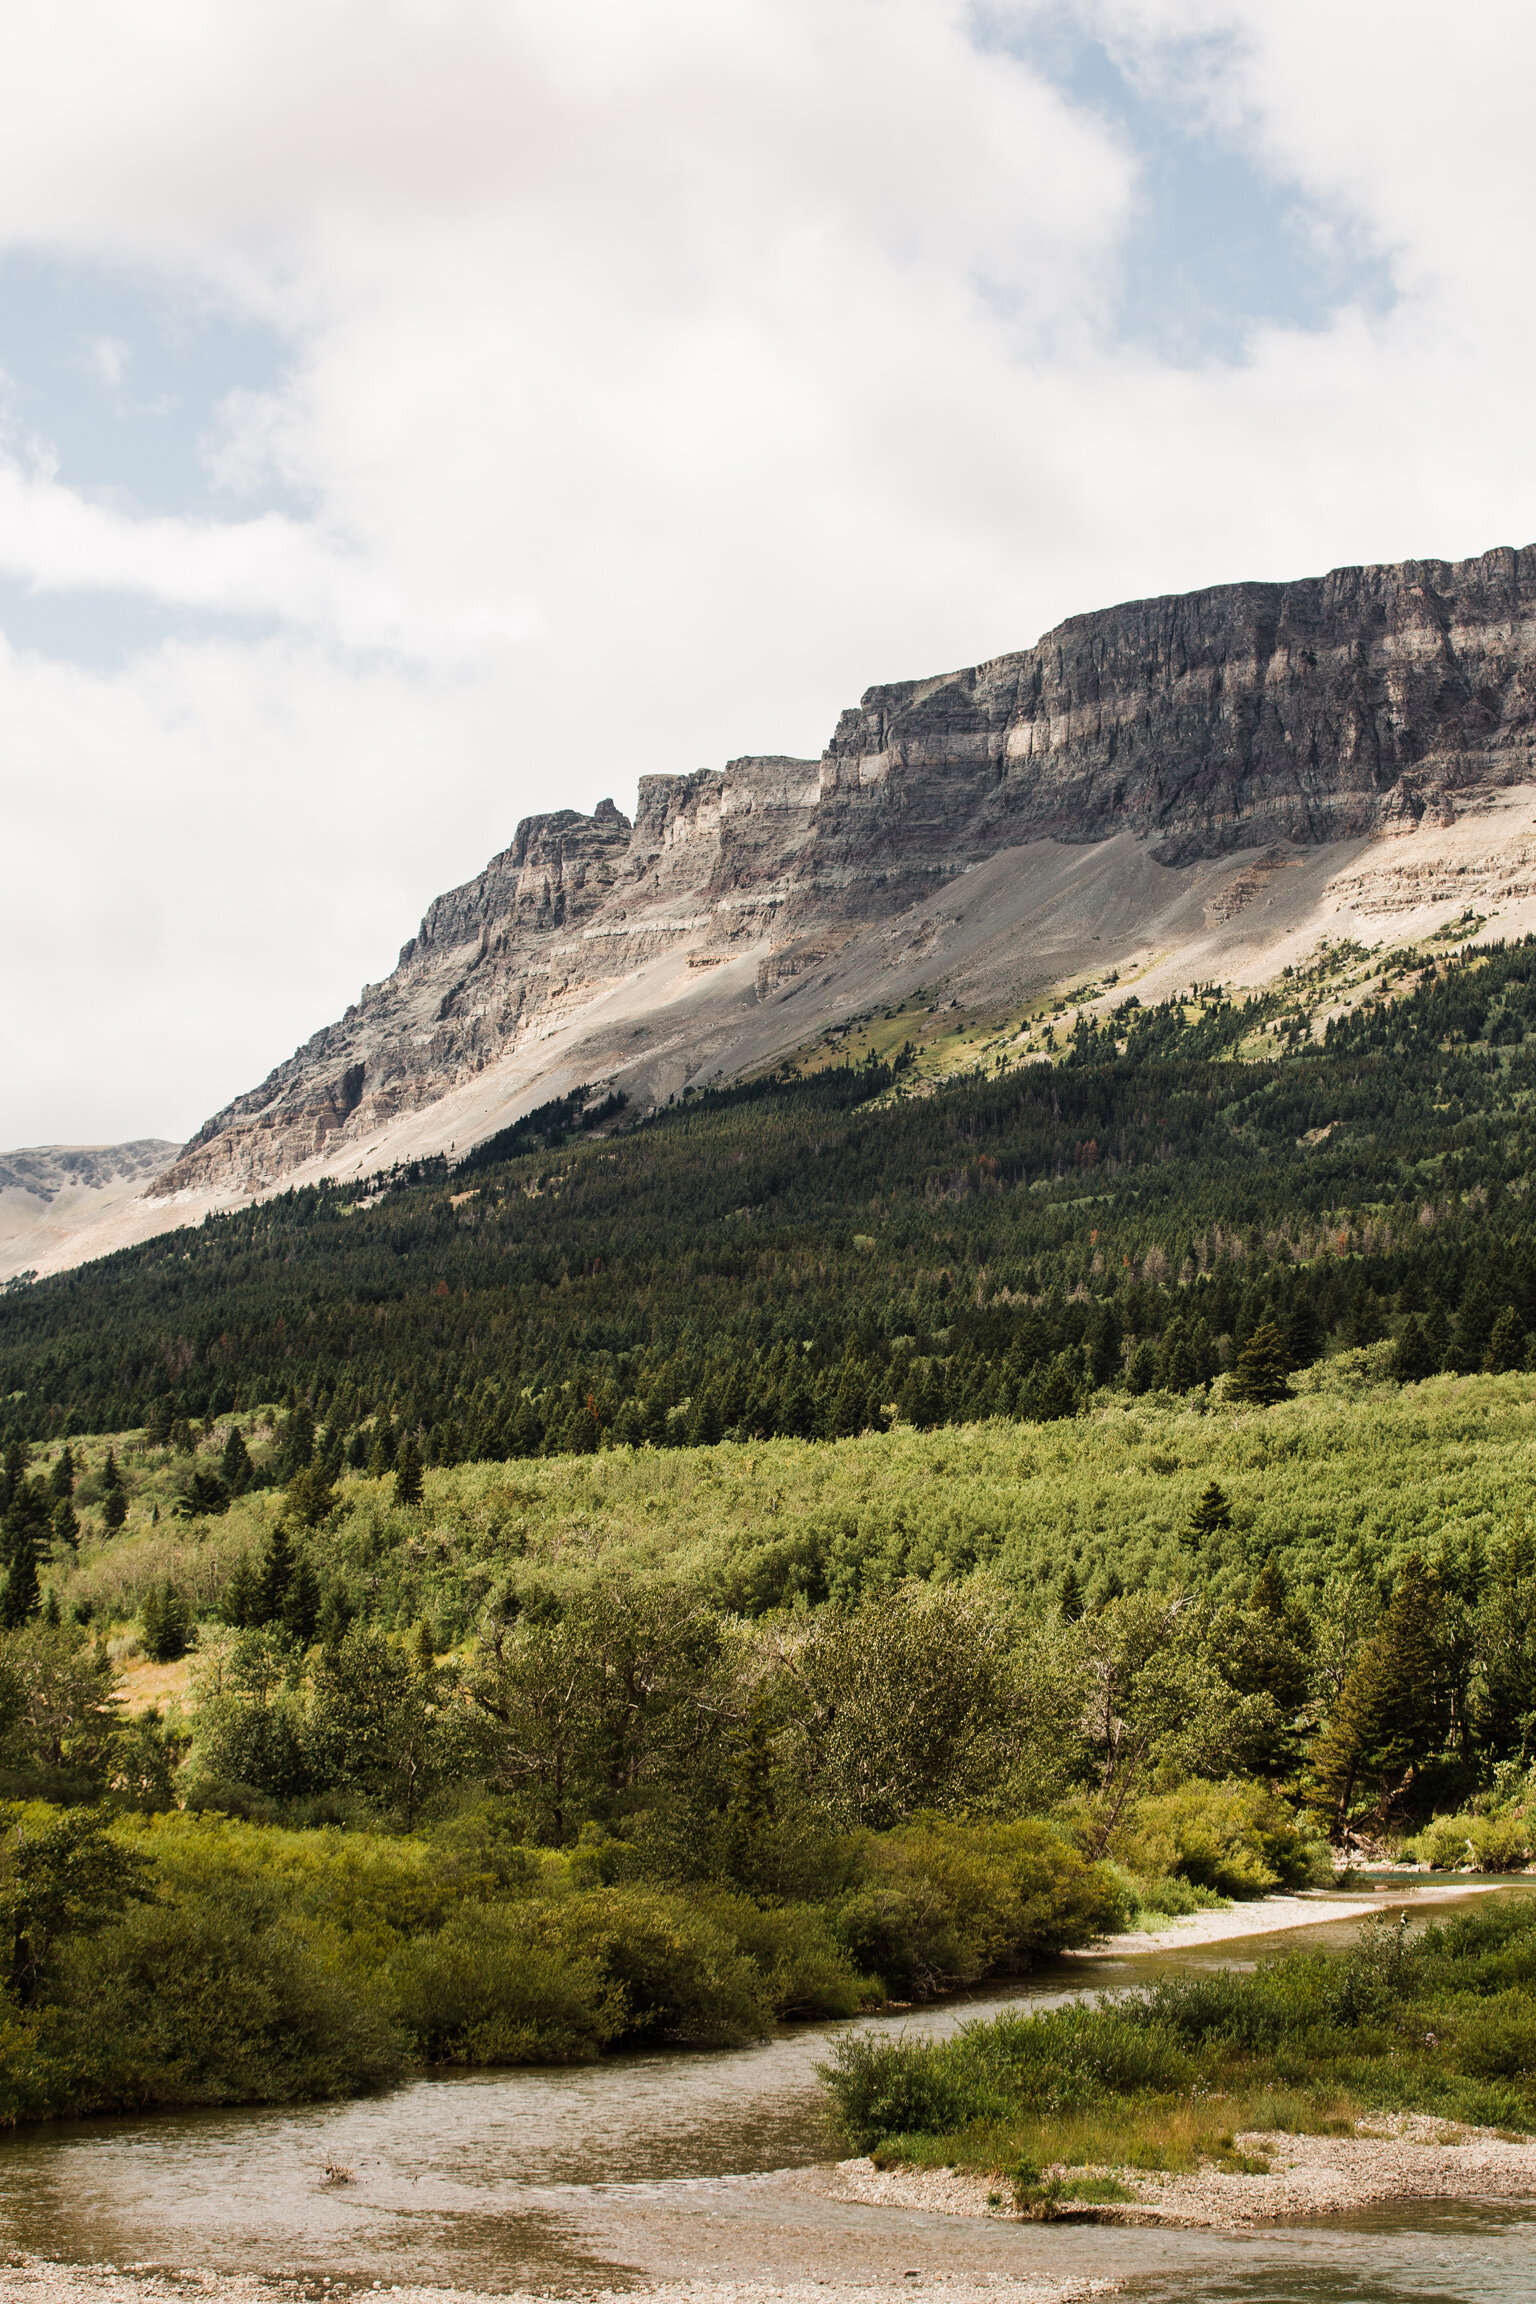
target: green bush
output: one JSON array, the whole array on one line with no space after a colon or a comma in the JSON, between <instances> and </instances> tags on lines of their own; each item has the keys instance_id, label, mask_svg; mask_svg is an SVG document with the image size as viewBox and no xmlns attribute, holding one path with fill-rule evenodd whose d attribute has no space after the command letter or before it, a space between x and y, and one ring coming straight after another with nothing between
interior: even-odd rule
<instances>
[{"instance_id":1,"label":"green bush","mask_svg":"<svg viewBox=\"0 0 1536 2304\"><path fill-rule=\"evenodd\" d=\"M1126 1903L1108 1867L1088 1864L1065 1831L1043 1823L960 1825L930 1821L871 1838L864 1844L865 1883L837 1909L837 1933L857 1966L880 1976L893 1997L918 1996L990 1975L1022 1974L1045 1956L1094 1941L1123 1923Z\"/></svg>"},{"instance_id":2,"label":"green bush","mask_svg":"<svg viewBox=\"0 0 1536 2304\"><path fill-rule=\"evenodd\" d=\"M1474 1818L1462 1816L1437 1816L1412 1839L1405 1843L1402 1853L1407 1860L1426 1863L1435 1871L1465 1867L1471 1860L1470 1833Z\"/></svg>"},{"instance_id":3,"label":"green bush","mask_svg":"<svg viewBox=\"0 0 1536 2304\"><path fill-rule=\"evenodd\" d=\"M295 1925L269 1890L224 1884L216 1894L181 1895L133 1910L89 1946L72 1950L60 1994L51 2052L65 2083L65 2100L74 2110L161 2104L281 2102L346 2095L384 2085L408 2069L409 2048L375 1995Z\"/></svg>"},{"instance_id":4,"label":"green bush","mask_svg":"<svg viewBox=\"0 0 1536 2304\"><path fill-rule=\"evenodd\" d=\"M845 2040L825 2074L841 2123L856 2148L865 2151L898 2136L951 2133L990 2126L1031 2107L1059 2111L1102 2102L1117 2094L1180 2088L1188 2078L1189 2058L1176 2040L1133 2008L1076 2005L1028 2017L1005 2016L966 2027L951 2039L930 2044L856 2037Z\"/></svg>"},{"instance_id":5,"label":"green bush","mask_svg":"<svg viewBox=\"0 0 1536 2304\"><path fill-rule=\"evenodd\" d=\"M1488 2000L1458 2027L1455 2049L1458 2064L1468 2073L1484 2079L1536 2079L1536 2010L1529 1993L1512 1988Z\"/></svg>"},{"instance_id":6,"label":"green bush","mask_svg":"<svg viewBox=\"0 0 1536 2304\"><path fill-rule=\"evenodd\" d=\"M1522 1870L1531 1855L1531 1836L1527 1817L1511 1811L1491 1816L1464 1812L1436 1817L1403 1847L1404 1856L1439 1870L1471 1867L1479 1873L1501 1874Z\"/></svg>"},{"instance_id":7,"label":"green bush","mask_svg":"<svg viewBox=\"0 0 1536 2304\"><path fill-rule=\"evenodd\" d=\"M1276 1890L1328 1884L1333 1874L1326 1847L1300 1824L1290 1806L1264 1783L1191 1783L1144 1799L1115 1838L1115 1854L1136 1873L1148 1879L1175 1876L1221 1896L1250 1899Z\"/></svg>"},{"instance_id":8,"label":"green bush","mask_svg":"<svg viewBox=\"0 0 1536 2304\"><path fill-rule=\"evenodd\" d=\"M553 1908L559 1944L594 1962L605 1986L617 1995L623 2010L622 2036L659 2038L712 2046L736 2045L768 2034L775 2014L765 1980L725 1930L679 1895L628 1886L579 1892Z\"/></svg>"},{"instance_id":9,"label":"green bush","mask_svg":"<svg viewBox=\"0 0 1536 2304\"><path fill-rule=\"evenodd\" d=\"M402 2023L427 2061L493 2065L590 2061L626 2028L627 2011L621 1990L605 1977L599 1960L549 1941L549 1907L539 1901L506 1907L471 1904L454 1913L436 1933L411 1940L390 1959L384 1978Z\"/></svg>"},{"instance_id":10,"label":"green bush","mask_svg":"<svg viewBox=\"0 0 1536 2304\"><path fill-rule=\"evenodd\" d=\"M1167 1875L1147 1881L1140 1881L1126 1874L1133 1915L1181 1917L1208 1910L1230 1908L1232 1899L1177 1875Z\"/></svg>"},{"instance_id":11,"label":"green bush","mask_svg":"<svg viewBox=\"0 0 1536 2304\"><path fill-rule=\"evenodd\" d=\"M1473 1819L1468 1834L1475 1869L1480 1873L1501 1874L1523 1869L1530 1854L1530 1836L1526 1818L1512 1813L1500 1816L1481 1816Z\"/></svg>"},{"instance_id":12,"label":"green bush","mask_svg":"<svg viewBox=\"0 0 1536 2304\"><path fill-rule=\"evenodd\" d=\"M883 1997L878 1982L856 1969L844 1945L835 1938L826 1912L805 1904L759 1905L743 1895L720 1893L699 1900L703 1911L753 1963L763 1979L770 2004L778 2017L850 2017Z\"/></svg>"}]
</instances>

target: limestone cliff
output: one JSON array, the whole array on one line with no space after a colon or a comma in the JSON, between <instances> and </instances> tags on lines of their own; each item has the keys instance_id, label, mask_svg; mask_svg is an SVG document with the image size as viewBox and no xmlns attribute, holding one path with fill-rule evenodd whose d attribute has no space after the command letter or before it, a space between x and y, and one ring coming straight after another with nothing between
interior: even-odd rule
<instances>
[{"instance_id":1,"label":"limestone cliff","mask_svg":"<svg viewBox=\"0 0 1536 2304\"><path fill-rule=\"evenodd\" d=\"M529 819L476 879L436 900L389 976L255 1088L208 1122L154 1187L159 1193L260 1188L303 1166L384 1143L402 1117L443 1103L443 1136L486 1132L497 1098L469 1093L488 1072L526 1105L599 1021L611 1073L694 1036L727 1073L747 1055L746 1012L807 972L829 969L845 946L985 866L993 901L1009 855L1036 845L1134 841L1146 894L1201 860L1282 844L1305 850L1455 816L1463 795L1536 779L1536 547L1496 550L1472 561L1347 569L1304 582L1223 586L1071 618L1031 648L949 675L873 688L841 719L820 762L754 756L690 775L642 777L633 824L613 803ZM721 990L711 1009L702 988L717 968ZM913 935L914 968L935 948Z\"/></svg>"}]
</instances>

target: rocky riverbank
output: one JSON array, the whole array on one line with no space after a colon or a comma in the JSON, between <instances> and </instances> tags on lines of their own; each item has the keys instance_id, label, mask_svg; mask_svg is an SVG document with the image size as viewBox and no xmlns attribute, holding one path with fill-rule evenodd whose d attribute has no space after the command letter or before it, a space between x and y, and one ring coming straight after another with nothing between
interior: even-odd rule
<instances>
[{"instance_id":1,"label":"rocky riverbank","mask_svg":"<svg viewBox=\"0 0 1536 2304\"><path fill-rule=\"evenodd\" d=\"M144 2265L84 2267L61 2265L29 2255L0 2261L0 2299L5 2304L189 2304L190 2299L208 2300L208 2304L298 2304L299 2299L377 2298L390 2304L549 2304L548 2295L379 2282L171 2270ZM734 2304L908 2304L915 2290L905 2283L852 2285L810 2279L786 2284L683 2281L584 2293L580 2304ZM1120 2283L1102 2280L1026 2282L1004 2278L975 2281L947 2278L941 2283L945 2304L1076 2304L1113 2291Z\"/></svg>"}]
</instances>

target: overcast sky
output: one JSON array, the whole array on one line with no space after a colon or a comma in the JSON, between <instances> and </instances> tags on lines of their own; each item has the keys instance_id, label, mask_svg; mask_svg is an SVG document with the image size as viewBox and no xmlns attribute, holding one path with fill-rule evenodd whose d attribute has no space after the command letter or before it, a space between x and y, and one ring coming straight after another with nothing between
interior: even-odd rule
<instances>
[{"instance_id":1,"label":"overcast sky","mask_svg":"<svg viewBox=\"0 0 1536 2304\"><path fill-rule=\"evenodd\" d=\"M1455 557L1536 538L1532 261L1536 18L1522 0L1149 0L260 0L0 0L0 963L5 1034L0 1145L184 1135L388 970L432 895L475 872L529 811L633 799L637 774L718 764L743 751L819 752L838 710L872 682L940 670L1026 644L1064 615L1140 595L1410 556Z\"/></svg>"}]
</instances>

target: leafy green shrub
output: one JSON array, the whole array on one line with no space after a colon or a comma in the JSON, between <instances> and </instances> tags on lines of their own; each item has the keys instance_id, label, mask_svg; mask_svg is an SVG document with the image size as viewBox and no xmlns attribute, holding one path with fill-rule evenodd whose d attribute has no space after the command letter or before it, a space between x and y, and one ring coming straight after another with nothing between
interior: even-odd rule
<instances>
[{"instance_id":1,"label":"leafy green shrub","mask_svg":"<svg viewBox=\"0 0 1536 2304\"><path fill-rule=\"evenodd\" d=\"M470 1905L451 1915L438 1932L413 1939L391 1958L384 1977L402 2022L428 2061L491 2065L590 2061L626 2028L627 2011L621 1990L605 1976L599 1959L550 1942L548 1906L522 1901L510 1907Z\"/></svg>"},{"instance_id":2,"label":"leafy green shrub","mask_svg":"<svg viewBox=\"0 0 1536 2304\"><path fill-rule=\"evenodd\" d=\"M1100 1867L1111 1879L1123 1905L1126 1926L1135 1927L1163 1916L1180 1917L1207 1910L1230 1908L1231 1900L1179 1876L1165 1875L1151 1879L1140 1878L1112 1859L1103 1859Z\"/></svg>"},{"instance_id":3,"label":"leafy green shrub","mask_svg":"<svg viewBox=\"0 0 1536 2304\"><path fill-rule=\"evenodd\" d=\"M844 2041L824 2074L844 2128L858 2149L867 2150L895 2136L946 2133L993 2124L1029 2108L1064 2110L1103 2101L1115 2094L1179 2088L1188 2079L1189 2059L1177 2041L1136 2006L1075 2005L1031 2016L1005 2016L966 2027L948 2041L918 2043L858 2036Z\"/></svg>"},{"instance_id":4,"label":"leafy green shrub","mask_svg":"<svg viewBox=\"0 0 1536 2304\"><path fill-rule=\"evenodd\" d=\"M349 1973L294 1925L270 1890L224 1883L216 1894L184 1895L133 1910L86 1949L71 1948L59 2000L52 2054L66 2077L65 2097L77 2110L175 2103L279 2102L353 2094L397 2079L410 2063L407 2045L363 1980Z\"/></svg>"},{"instance_id":5,"label":"leafy green shrub","mask_svg":"<svg viewBox=\"0 0 1536 2304\"><path fill-rule=\"evenodd\" d=\"M952 2133L970 2125L1006 2118L1012 2103L999 2087L980 2087L977 2074L954 2056L941 2056L930 2043L883 2037L845 2039L825 2075L843 2129L855 2149L864 2153L895 2136Z\"/></svg>"},{"instance_id":6,"label":"leafy green shrub","mask_svg":"<svg viewBox=\"0 0 1536 2304\"><path fill-rule=\"evenodd\" d=\"M1436 1817L1402 1848L1406 1860L1426 1863L1434 1870L1456 1869L1468 1864L1471 1857L1470 1833L1474 1819L1467 1815L1447 1816Z\"/></svg>"},{"instance_id":7,"label":"leafy green shrub","mask_svg":"<svg viewBox=\"0 0 1536 2304\"><path fill-rule=\"evenodd\" d=\"M942 2137L944 2153L996 2166L1007 2151L998 2131L1012 2123L1037 2137L1042 2119L1105 2107L1135 2154L1156 2098L1165 2130L1188 2122L1193 2101L1242 2098L1279 2124L1335 2124L1361 2102L1536 2129L1536 1901L1512 1900L1410 1936L1405 1923L1367 1922L1347 1956L1295 1953L1245 1973L1220 1971L1169 1978L1143 1994L974 2024L945 2042L917 2043L855 2037L845 2042L825 2077L848 2133L860 2147L901 2149L904 2137Z\"/></svg>"},{"instance_id":8,"label":"leafy green shrub","mask_svg":"<svg viewBox=\"0 0 1536 2304\"><path fill-rule=\"evenodd\" d=\"M1206 1910L1229 1909L1232 1899L1180 1876L1167 1875L1144 1882L1131 1882L1137 1911L1153 1916L1182 1917Z\"/></svg>"},{"instance_id":9,"label":"leafy green shrub","mask_svg":"<svg viewBox=\"0 0 1536 2304\"><path fill-rule=\"evenodd\" d=\"M768 2035L774 2011L763 1977L726 1931L678 1895L626 1886L581 1892L550 1908L556 1919L558 1944L594 1961L606 1987L618 1994L623 2011L622 2036L656 2037L705 2045L732 2045Z\"/></svg>"},{"instance_id":10,"label":"leafy green shrub","mask_svg":"<svg viewBox=\"0 0 1536 2304\"><path fill-rule=\"evenodd\" d=\"M1464 2071L1483 2079L1536 2079L1536 2009L1528 1992L1510 1989L1484 2002L1480 2008L1457 2027L1456 2060Z\"/></svg>"},{"instance_id":11,"label":"leafy green shrub","mask_svg":"<svg viewBox=\"0 0 1536 2304\"><path fill-rule=\"evenodd\" d=\"M1468 1832L1475 1869L1480 1873L1501 1874L1523 1869L1530 1854L1530 1836L1527 1820L1521 1815L1508 1814L1500 1816L1481 1816L1473 1819Z\"/></svg>"},{"instance_id":12,"label":"leafy green shrub","mask_svg":"<svg viewBox=\"0 0 1536 2304\"><path fill-rule=\"evenodd\" d=\"M989 1974L1023 1974L1042 1957L1090 1942L1121 1925L1127 1906L1110 1870L1088 1864L1064 1830L1039 1822L964 1826L930 1821L873 1838L865 1844L865 1884L837 1910L837 1932L858 1967L876 1973L896 1996L923 1994Z\"/></svg>"},{"instance_id":13,"label":"leafy green shrub","mask_svg":"<svg viewBox=\"0 0 1536 2304\"><path fill-rule=\"evenodd\" d=\"M845 1948L835 1937L826 1913L805 1903L763 1907L744 1896L719 1894L695 1900L713 1923L725 1931L759 1971L776 2016L851 2017L881 1997L880 1986L869 1975L858 1973Z\"/></svg>"},{"instance_id":14,"label":"leafy green shrub","mask_svg":"<svg viewBox=\"0 0 1536 2304\"><path fill-rule=\"evenodd\" d=\"M1116 1853L1134 1871L1150 1879L1175 1876L1219 1895L1240 1898L1260 1896L1276 1889L1326 1884L1333 1875L1325 1846L1302 1828L1289 1804L1263 1783L1192 1783L1144 1799L1116 1839Z\"/></svg>"}]
</instances>

